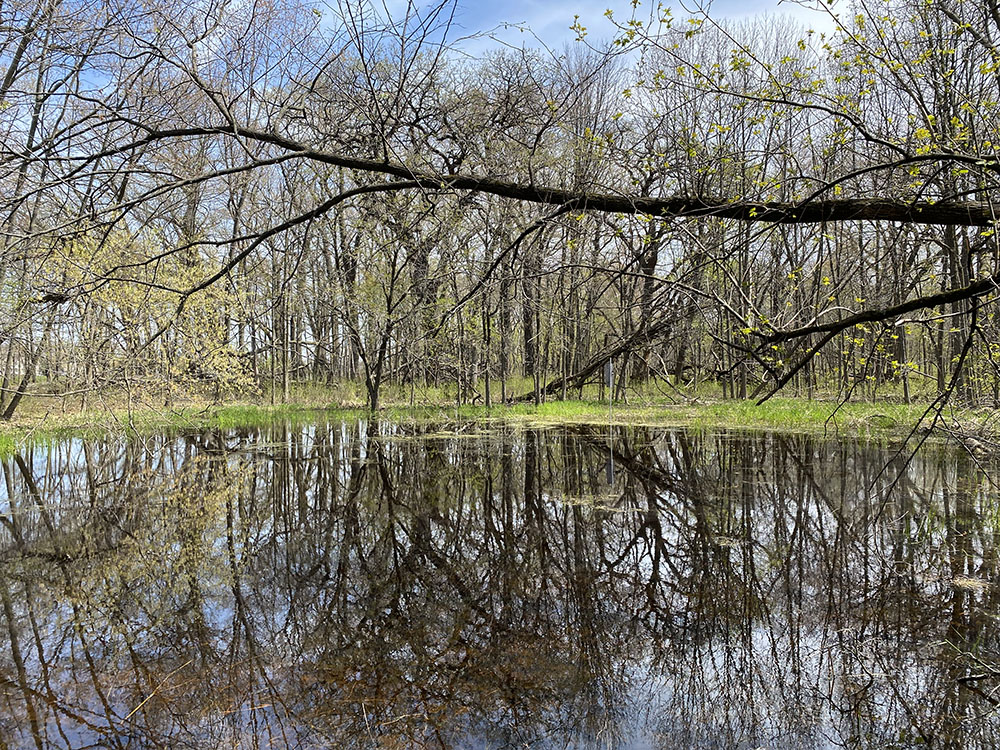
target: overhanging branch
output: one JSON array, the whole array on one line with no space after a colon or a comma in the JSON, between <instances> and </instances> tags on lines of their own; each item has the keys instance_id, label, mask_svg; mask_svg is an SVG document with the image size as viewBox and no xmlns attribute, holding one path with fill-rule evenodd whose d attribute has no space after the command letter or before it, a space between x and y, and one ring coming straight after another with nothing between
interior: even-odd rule
<instances>
[{"instance_id":1,"label":"overhanging branch","mask_svg":"<svg viewBox=\"0 0 1000 750\"><path fill-rule=\"evenodd\" d=\"M920 310L980 297L1000 289L1000 274L996 274L963 287L955 288L931 295L916 298L900 304L884 308L863 311L832 322L810 325L788 330L777 330L768 334L758 334L765 344L780 343L819 333L836 333L861 324L887 321Z\"/></svg>"},{"instance_id":2,"label":"overhanging branch","mask_svg":"<svg viewBox=\"0 0 1000 750\"><path fill-rule=\"evenodd\" d=\"M311 147L276 133L227 125L201 128L182 128L150 132L144 137L124 146L85 158L90 161L121 153L161 140L203 136L247 138L301 154L305 158L343 168L405 179L424 189L470 190L533 203L561 206L571 204L583 210L625 214L639 214L669 218L715 217L741 221L780 224L800 224L851 221L896 222L928 225L993 226L999 219L992 203L977 201L911 201L881 198L817 199L798 202L768 201L733 201L719 197L702 196L640 197L618 194L567 190L464 174L442 175L397 163L351 157Z\"/></svg>"}]
</instances>

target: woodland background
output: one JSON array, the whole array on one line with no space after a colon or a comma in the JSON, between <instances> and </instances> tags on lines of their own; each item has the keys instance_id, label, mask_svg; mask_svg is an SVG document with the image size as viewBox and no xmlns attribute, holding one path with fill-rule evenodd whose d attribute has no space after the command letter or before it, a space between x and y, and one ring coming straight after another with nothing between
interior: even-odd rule
<instances>
[{"instance_id":1,"label":"woodland background","mask_svg":"<svg viewBox=\"0 0 1000 750\"><path fill-rule=\"evenodd\" d=\"M301 383L360 389L372 409L385 397L480 403L594 395L605 362L615 359L618 396L764 398L780 389L804 395L1000 403L1000 339L995 300L1000 267L993 206L1000 166L1000 14L996 0L876 0L819 7L825 34L778 15L733 24L629 2L610 8L617 36L599 43L576 18L576 41L562 49L500 47L473 57L464 51L451 0L387 15L382 4L276 2L118 2L83 0L5 0L0 7L0 416L10 420L29 393L87 400L122 390L168 405L189 391L283 400Z\"/></svg>"}]
</instances>

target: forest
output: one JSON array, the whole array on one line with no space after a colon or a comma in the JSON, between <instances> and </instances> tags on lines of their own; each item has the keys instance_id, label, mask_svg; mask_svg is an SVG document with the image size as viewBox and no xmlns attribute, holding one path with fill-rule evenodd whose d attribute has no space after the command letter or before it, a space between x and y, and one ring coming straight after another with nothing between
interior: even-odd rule
<instances>
[{"instance_id":1,"label":"forest","mask_svg":"<svg viewBox=\"0 0 1000 750\"><path fill-rule=\"evenodd\" d=\"M575 39L563 47L493 45L466 51L490 31L463 28L455 0L388 10L381 2L310 2L17 0L0 5L0 418L11 420L28 396L85 404L118 392L167 406L189 393L283 401L302 383L357 391L371 410L394 398L486 405L592 396L613 361L616 399L651 393L682 400L698 393L762 400L776 394L996 405L1000 402L1000 323L995 306L1000 260L993 200L1000 174L1000 8L995 0L861 0L816 6L817 30L778 13L733 22L636 2L613 3L606 14L617 33L601 41L568 13Z\"/></svg>"},{"instance_id":2,"label":"forest","mask_svg":"<svg viewBox=\"0 0 1000 750\"><path fill-rule=\"evenodd\" d=\"M723 16L704 4L617 0L591 18L592 3L529 3L562 19L563 39L526 25L490 28L479 0L0 0L0 749L442 748L940 748L1000 748L1000 215L1000 0L796 0L757 16Z\"/></svg>"}]
</instances>

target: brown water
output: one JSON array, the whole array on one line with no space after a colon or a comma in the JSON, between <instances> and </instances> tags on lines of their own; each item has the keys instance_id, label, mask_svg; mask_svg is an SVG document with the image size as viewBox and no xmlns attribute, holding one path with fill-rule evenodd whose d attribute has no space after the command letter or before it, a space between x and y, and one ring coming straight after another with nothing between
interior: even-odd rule
<instances>
[{"instance_id":1,"label":"brown water","mask_svg":"<svg viewBox=\"0 0 1000 750\"><path fill-rule=\"evenodd\" d=\"M304 428L162 436L141 444L71 440L5 459L0 501L0 748L252 747L659 748L995 747L1000 744L998 545L1000 513L988 466L936 445L910 456L892 449L795 436L584 430L382 427L378 438L363 424L330 424Z\"/></svg>"}]
</instances>

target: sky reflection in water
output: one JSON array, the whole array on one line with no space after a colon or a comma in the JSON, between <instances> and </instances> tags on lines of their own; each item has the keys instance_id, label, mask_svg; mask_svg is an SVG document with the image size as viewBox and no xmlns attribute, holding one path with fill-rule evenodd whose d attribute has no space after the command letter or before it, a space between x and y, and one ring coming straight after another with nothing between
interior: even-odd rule
<instances>
[{"instance_id":1,"label":"sky reflection in water","mask_svg":"<svg viewBox=\"0 0 1000 750\"><path fill-rule=\"evenodd\" d=\"M163 436L145 445L68 441L4 460L0 508L0 746L35 748L130 747L560 747L663 748L994 747L1000 744L997 567L998 508L988 472L967 456L932 445L911 458L892 449L799 436L682 433L662 430L455 430L339 423L305 428Z\"/></svg>"}]
</instances>

